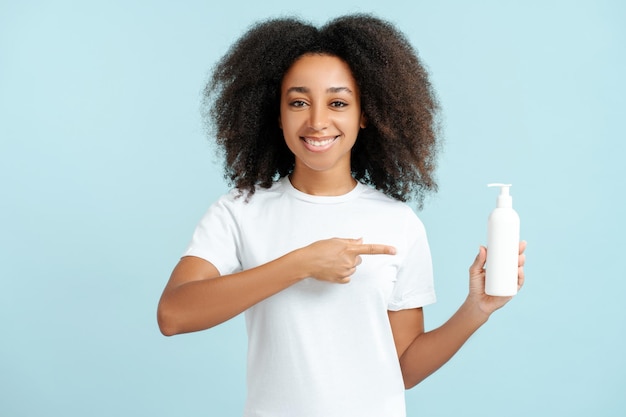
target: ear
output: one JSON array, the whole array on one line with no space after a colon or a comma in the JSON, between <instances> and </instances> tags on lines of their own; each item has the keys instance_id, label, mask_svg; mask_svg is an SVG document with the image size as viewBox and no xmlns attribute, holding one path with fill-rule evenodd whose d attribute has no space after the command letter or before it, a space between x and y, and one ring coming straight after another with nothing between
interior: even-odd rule
<instances>
[{"instance_id":1,"label":"ear","mask_svg":"<svg viewBox=\"0 0 626 417\"><path fill-rule=\"evenodd\" d=\"M365 128L367 125L367 119L364 113L362 111L360 119L360 126L361 128Z\"/></svg>"}]
</instances>

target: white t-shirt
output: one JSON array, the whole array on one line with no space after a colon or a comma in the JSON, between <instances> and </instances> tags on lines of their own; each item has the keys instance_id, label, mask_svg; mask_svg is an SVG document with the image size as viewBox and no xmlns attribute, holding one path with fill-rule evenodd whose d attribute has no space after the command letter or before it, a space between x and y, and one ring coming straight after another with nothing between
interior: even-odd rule
<instances>
[{"instance_id":1,"label":"white t-shirt","mask_svg":"<svg viewBox=\"0 0 626 417\"><path fill-rule=\"evenodd\" d=\"M404 387L387 312L424 306L435 301L430 253L424 227L410 207L360 183L349 193L339 196L312 196L296 190L285 176L269 189L258 188L248 202L235 191L222 197L211 206L197 227L185 255L199 257L209 261L224 275L260 265L319 240L334 238L363 238L364 243L388 244L397 248L397 255L362 255L362 262L348 284L336 284L308 278L258 303L245 312L248 340L247 400L244 417L405 417Z\"/></svg>"}]
</instances>

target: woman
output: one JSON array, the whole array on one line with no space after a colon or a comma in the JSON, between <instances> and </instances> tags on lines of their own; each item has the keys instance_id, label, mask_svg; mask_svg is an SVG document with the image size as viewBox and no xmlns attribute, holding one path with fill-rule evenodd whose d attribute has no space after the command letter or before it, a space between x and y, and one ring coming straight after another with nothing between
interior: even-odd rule
<instances>
[{"instance_id":1,"label":"woman","mask_svg":"<svg viewBox=\"0 0 626 417\"><path fill-rule=\"evenodd\" d=\"M435 301L430 254L424 227L405 201L413 198L420 206L426 193L436 189L433 173L438 145L437 128L437 103L423 66L405 37L388 23L368 15L350 15L333 20L320 29L294 19L277 19L260 23L249 30L220 61L206 90L209 112L234 190L211 206L196 229L191 244L173 272L159 303L158 320L162 333L169 335L208 329L245 311L248 334L248 389L244 416L377 416L405 416L404 392L441 367L507 298L488 297L484 292L486 249L482 246L470 270L469 296L456 313L442 327L425 333L422 307ZM520 245L519 286L523 283L524 244Z\"/></svg>"}]
</instances>

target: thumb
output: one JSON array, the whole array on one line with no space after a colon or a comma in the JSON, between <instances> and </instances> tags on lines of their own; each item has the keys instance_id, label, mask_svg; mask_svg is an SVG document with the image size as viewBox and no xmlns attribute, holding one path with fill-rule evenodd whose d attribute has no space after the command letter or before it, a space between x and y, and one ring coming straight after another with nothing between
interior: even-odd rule
<instances>
[{"instance_id":1,"label":"thumb","mask_svg":"<svg viewBox=\"0 0 626 417\"><path fill-rule=\"evenodd\" d=\"M481 245L479 248L479 251L473 263L470 267L470 272L481 272L484 267L486 262L487 252L487 248Z\"/></svg>"}]
</instances>

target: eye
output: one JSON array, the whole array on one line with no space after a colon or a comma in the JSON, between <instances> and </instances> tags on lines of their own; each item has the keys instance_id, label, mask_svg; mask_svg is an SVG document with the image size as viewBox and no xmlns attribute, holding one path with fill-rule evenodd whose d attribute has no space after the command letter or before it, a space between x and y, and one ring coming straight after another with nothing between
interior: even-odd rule
<instances>
[{"instance_id":1,"label":"eye","mask_svg":"<svg viewBox=\"0 0 626 417\"><path fill-rule=\"evenodd\" d=\"M306 106L306 102L301 100L295 100L290 102L290 106L298 108Z\"/></svg>"},{"instance_id":2,"label":"eye","mask_svg":"<svg viewBox=\"0 0 626 417\"><path fill-rule=\"evenodd\" d=\"M342 108L348 106L348 103L347 103L343 101L338 100L331 102L330 105L332 107L338 108Z\"/></svg>"}]
</instances>

